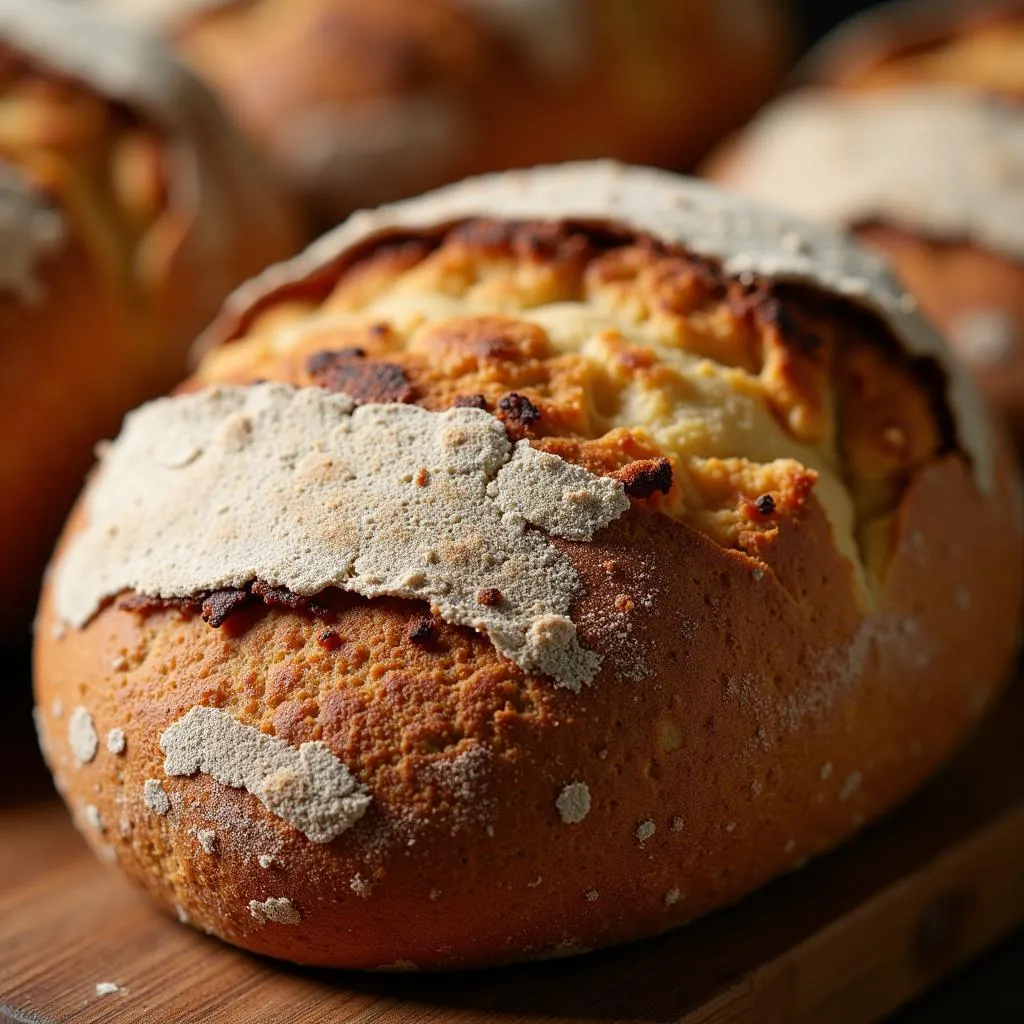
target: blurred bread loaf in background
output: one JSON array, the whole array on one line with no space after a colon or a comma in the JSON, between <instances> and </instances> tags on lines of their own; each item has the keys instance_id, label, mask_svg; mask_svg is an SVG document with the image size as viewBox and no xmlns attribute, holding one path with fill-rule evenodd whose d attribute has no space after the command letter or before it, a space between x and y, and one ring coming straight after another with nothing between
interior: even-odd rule
<instances>
[{"instance_id":1,"label":"blurred bread loaf in background","mask_svg":"<svg viewBox=\"0 0 1024 1024\"><path fill-rule=\"evenodd\" d=\"M92 458L93 443L116 432L122 412L173 385L184 372L187 347L232 287L268 262L285 256L299 244L300 232L280 191L224 117L210 92L158 43L85 7L44 0L29 0L0 7L0 435L0 564L4 566L0 602L0 631L16 630L28 621L42 567L58 528Z\"/></svg>"},{"instance_id":2,"label":"blurred bread loaf in background","mask_svg":"<svg viewBox=\"0 0 1024 1024\"><path fill-rule=\"evenodd\" d=\"M1024 3L914 3L883 6L834 33L810 56L797 79L802 87L767 107L744 132L721 148L708 165L708 175L737 190L840 227L850 228L887 257L926 313L944 329L955 350L976 375L990 401L1010 419L1019 440L1024 436Z\"/></svg>"},{"instance_id":3,"label":"blurred bread loaf in background","mask_svg":"<svg viewBox=\"0 0 1024 1024\"><path fill-rule=\"evenodd\" d=\"M199 0L91 0L163 33L218 94L249 135L314 203L324 221L332 223L353 209L408 195L477 172L599 156L672 167L688 166L724 133L741 123L771 94L789 65L791 24L781 0L520 0Z\"/></svg>"},{"instance_id":4,"label":"blurred bread loaf in background","mask_svg":"<svg viewBox=\"0 0 1024 1024\"><path fill-rule=\"evenodd\" d=\"M887 88L910 84L953 84L1024 99L1024 2L1020 0L900 0L872 8L833 31L811 53L800 70L804 78L855 88Z\"/></svg>"}]
</instances>

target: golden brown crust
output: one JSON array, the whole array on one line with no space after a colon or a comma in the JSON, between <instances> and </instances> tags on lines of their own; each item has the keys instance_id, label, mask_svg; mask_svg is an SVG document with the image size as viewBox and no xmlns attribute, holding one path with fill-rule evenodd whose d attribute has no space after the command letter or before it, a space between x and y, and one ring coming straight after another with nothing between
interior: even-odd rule
<instances>
[{"instance_id":1,"label":"golden brown crust","mask_svg":"<svg viewBox=\"0 0 1024 1024\"><path fill-rule=\"evenodd\" d=\"M0 457L0 556L5 582L0 604L4 629L26 625L38 589L40 573L59 526L91 462L93 443L116 432L123 411L174 385L184 373L187 346L215 310L227 290L269 260L286 256L300 237L288 214L275 211L265 232L228 207L220 211L219 240L212 246L197 242L192 174L231 174L166 125L4 42L0 46L0 164L12 183L13 202L39 202L60 226L60 238L32 268L33 297L16 294L6 279L0 299L0 431L8 440ZM5 236L5 247L31 243ZM260 194L270 203L276 194L270 189Z\"/></svg>"},{"instance_id":2,"label":"golden brown crust","mask_svg":"<svg viewBox=\"0 0 1024 1024\"><path fill-rule=\"evenodd\" d=\"M150 890L164 907L249 949L299 961L377 968L401 960L424 967L490 962L606 944L671 926L721 905L840 840L904 796L946 757L994 696L1007 669L1020 605L1020 575L995 570L1021 556L1012 475L1004 453L995 501L980 501L955 456L935 465L915 481L900 510L898 546L878 613L867 621L844 594L819 511L780 538L777 569L756 580L750 562L663 518L641 515L612 526L595 544L568 549L590 592L575 613L590 641L608 652L609 670L577 698L511 669L474 633L441 625L427 646L408 639L409 625L424 611L408 601L343 602L330 623L280 613L260 613L236 633L216 633L198 618L168 611L143 619L109 608L87 628L37 648L37 693L50 763L92 846ZM329 846L310 844L248 796L199 776L163 781L173 810L161 818L143 805L144 780L163 777L157 735L195 703L222 705L294 744L321 737L374 792L366 820ZM76 770L67 744L68 716L76 705L88 707L101 741L96 760ZM299 925L258 925L246 907L269 897L287 897L303 914ZM560 821L555 798L576 780L588 784L593 809L577 826ZM126 731L126 753L111 755L103 741L113 727ZM206 854L196 836L201 828L215 831L216 854ZM332 652L319 641L326 625L343 640ZM97 807L105 832L87 824L85 805ZM635 681L614 678L627 665L644 669ZM45 603L39 625L45 637L55 620ZM636 831L649 820L656 830L643 842Z\"/></svg>"},{"instance_id":3,"label":"golden brown crust","mask_svg":"<svg viewBox=\"0 0 1024 1024\"><path fill-rule=\"evenodd\" d=\"M652 0L624 5L617 2L524 4L512 22L528 25L525 35L506 23L511 5L450 0L362 3L357 0L250 0L205 13L176 27L179 50L210 83L254 138L313 197L323 217L332 221L353 209L410 194L481 171L600 156L656 165L686 166L725 130L747 118L783 74L788 53L790 30L781 5L723 2L711 8L702 3Z\"/></svg>"},{"instance_id":4,"label":"golden brown crust","mask_svg":"<svg viewBox=\"0 0 1024 1024\"><path fill-rule=\"evenodd\" d=\"M1016 478L1005 445L998 444L994 492L983 496L953 439L943 385L922 360L910 360L872 316L802 288L732 281L708 262L643 238L547 226L543 250L528 244L537 227L480 223L365 252L361 261L279 294L206 359L187 388L265 378L306 385L347 365L394 368L345 378L407 385L410 400L436 408L479 399L540 448L641 487L629 512L586 543L553 540L583 580L572 614L582 644L605 658L597 678L575 695L502 659L479 633L446 624L422 602L322 593L316 613L249 603L214 627L195 609L106 607L84 629L62 631L49 593L41 604L35 669L42 739L59 786L98 855L115 860L165 908L248 949L302 962L358 967L447 967L570 952L657 932L718 907L841 840L902 798L949 754L997 692L1011 664L1022 603L1022 546ZM215 707L294 746L320 739L373 795L367 815L329 844L311 843L252 796L200 774L166 776L159 735L197 705ZM657 425L660 405L709 374L726 374L735 395L756 394L769 424L785 425L779 452L830 453L858 510L859 552L872 591L865 596L839 541L818 474L792 457L711 454L705 442L675 441ZM618 345L587 354L601 327L580 334L567 323L617 323ZM633 412L611 427L616 380L634 396ZM88 513L81 505L62 542L72 544ZM75 734L87 712L98 751ZM104 745L110 729L125 732L120 754ZM674 364L691 347L707 361ZM783 379L791 403L774 406Z\"/></svg>"}]
</instances>

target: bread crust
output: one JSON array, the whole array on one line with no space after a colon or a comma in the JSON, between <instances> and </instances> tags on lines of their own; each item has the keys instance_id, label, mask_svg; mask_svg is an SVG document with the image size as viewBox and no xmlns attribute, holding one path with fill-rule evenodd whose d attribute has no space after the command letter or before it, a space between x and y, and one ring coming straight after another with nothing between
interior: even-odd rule
<instances>
[{"instance_id":1,"label":"bread crust","mask_svg":"<svg viewBox=\"0 0 1024 1024\"><path fill-rule=\"evenodd\" d=\"M531 316L538 304L582 303L581 281L592 271L587 310L623 302L623 331L631 304L660 311L691 345L699 323L713 322L728 353L767 298L753 281L732 294L708 262L603 224L589 229L613 251L580 256L583 230L564 223L518 226L493 220L449 229L444 245L376 237L350 265L320 250L273 300L257 288L258 315L228 318L241 337L212 351L189 386L262 377L308 387L313 340L336 357L406 373L411 400L441 407L453 397L441 388L470 374L488 410L516 372L528 378L517 395L540 411L505 428L588 468L640 486L628 511L585 543L550 538L582 581L570 614L582 645L604 658L597 676L575 694L500 657L480 632L447 623L424 602L329 591L315 597L321 609L250 602L214 627L195 605L113 600L81 629L67 629L48 586L38 614L35 677L41 741L56 782L91 845L179 917L250 950L304 963L379 969L445 968L568 954L661 931L721 906L848 837L903 798L949 756L998 693L1012 665L1022 607L1022 539L1016 473L1003 438L993 438L987 487L957 441L963 424L949 397L953 383L909 360L878 318L846 300L817 300L781 286L756 336L776 340L784 323L780 376L798 395L818 395L814 366L829 365L823 407L842 404L836 449L862 522L873 522L885 539L858 569L839 549L840 528L816 473L788 458L747 467L659 448L655 437L588 425L577 353L551 350ZM294 749L322 742L373 797L363 816L329 843L312 842L250 794L203 773L169 773L160 736L198 706L220 710ZM384 300L424 292L453 302L460 267L505 303L506 317L428 316L405 350L373 318L401 312ZM669 387L668 354L653 343L622 350L624 376ZM709 466L710 519L698 516L685 475ZM87 496L71 520L54 565L90 524ZM347 301L370 309L360 335L340 311ZM737 391L771 384L748 371L731 377ZM707 359L686 379L692 394L711 368ZM828 429L779 413L780 418L828 438ZM715 520L714 488L728 499ZM670 463L671 481L658 475L659 457ZM445 230L414 222L427 239ZM512 303L517 288L534 304Z\"/></svg>"},{"instance_id":2,"label":"bread crust","mask_svg":"<svg viewBox=\"0 0 1024 1024\"><path fill-rule=\"evenodd\" d=\"M87 627L38 644L35 668L41 733L59 786L92 848L147 889L164 909L248 949L299 962L363 968L476 965L593 948L671 927L721 906L840 841L902 799L949 756L997 694L1009 668L1021 603L1020 574L1002 569L1021 560L1016 483L1003 450L993 501L979 499L958 456L921 473L900 505L897 549L876 613L867 620L852 602L819 509L778 541L773 570L756 580L753 562L657 515L631 515L588 545L563 545L588 588L575 619L615 622L619 592L631 597L632 642L580 628L585 640L608 657L607 669L579 696L515 673L473 632L440 625L431 648L409 640L409 624L429 611L413 602L384 601L346 607L335 622L270 610L234 635L220 636L198 617L165 610L145 618L110 607ZM164 780L158 735L194 704L222 704L248 724L268 723L291 745L321 737L374 792L365 821L326 847L307 842L246 793L223 787L204 775ZM101 742L95 760L77 769L66 736L71 708L87 707ZM303 916L297 925L257 923L247 905L273 897L287 897ZM555 802L565 785L586 783L592 809L578 825L562 822ZM144 781L157 778L171 799L171 814L160 817L144 806ZM338 655L362 664L360 685L332 688ZM616 677L616 668L641 660L647 671L634 683ZM126 750L114 756L103 743L112 728L124 729ZM328 628L346 639L337 652L326 651L317 638ZM45 598L37 628L47 638L57 622ZM205 853L197 834L214 831L217 852ZM97 808L103 829L90 826L87 805Z\"/></svg>"}]
</instances>

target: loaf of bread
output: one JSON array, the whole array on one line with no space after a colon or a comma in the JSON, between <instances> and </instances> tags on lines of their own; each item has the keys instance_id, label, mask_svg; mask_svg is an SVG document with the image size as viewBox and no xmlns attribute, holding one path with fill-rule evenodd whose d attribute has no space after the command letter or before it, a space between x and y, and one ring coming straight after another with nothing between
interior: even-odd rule
<instances>
[{"instance_id":1,"label":"loaf of bread","mask_svg":"<svg viewBox=\"0 0 1024 1024\"><path fill-rule=\"evenodd\" d=\"M586 163L485 177L351 219L300 256L241 288L205 336L198 372L174 395L139 408L104 453L56 552L36 623L36 699L40 739L59 788L90 845L184 921L250 950L303 963L363 968L440 968L572 953L668 929L731 901L848 837L904 797L947 758L998 693L1016 649L1022 586L1020 503L1011 457L940 338L876 258L847 239L663 172Z\"/></svg>"},{"instance_id":2,"label":"loaf of bread","mask_svg":"<svg viewBox=\"0 0 1024 1024\"><path fill-rule=\"evenodd\" d=\"M725 132L741 124L770 93L786 69L791 29L781 0L484 0L131 0L95 0L166 34L286 175L311 199L330 226L355 208L407 196L469 174L561 160L607 156L636 162L681 166L696 159Z\"/></svg>"},{"instance_id":3,"label":"loaf of bread","mask_svg":"<svg viewBox=\"0 0 1024 1024\"><path fill-rule=\"evenodd\" d=\"M0 555L4 584L0 591L0 630L29 622L44 562L92 458L93 442L116 431L122 412L172 386L184 375L189 344L235 285L273 260L283 258L298 248L298 233L277 190L222 117L211 95L158 45L74 5L41 0L4 4L0 14L0 429Z\"/></svg>"},{"instance_id":4,"label":"loaf of bread","mask_svg":"<svg viewBox=\"0 0 1024 1024\"><path fill-rule=\"evenodd\" d=\"M808 62L801 76L808 86L772 104L710 162L708 175L755 198L852 230L886 256L927 315L936 320L996 408L1009 417L1019 442L1024 444L1024 106L1024 4L933 4L929 2L884 6L833 36Z\"/></svg>"}]
</instances>

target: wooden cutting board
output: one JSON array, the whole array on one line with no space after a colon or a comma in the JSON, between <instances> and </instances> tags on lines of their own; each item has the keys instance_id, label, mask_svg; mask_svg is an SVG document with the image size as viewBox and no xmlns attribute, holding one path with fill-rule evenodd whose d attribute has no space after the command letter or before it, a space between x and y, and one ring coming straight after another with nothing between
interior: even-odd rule
<instances>
[{"instance_id":1,"label":"wooden cutting board","mask_svg":"<svg viewBox=\"0 0 1024 1024\"><path fill-rule=\"evenodd\" d=\"M92 859L53 797L0 807L0 1020L39 1022L232 1022L374 1024L661 1022L716 1024L793 1021L840 1024L873 1020L889 1012L1024 922L1024 681L1014 689L956 761L908 805L847 847L775 883L735 907L662 938L569 960L496 971L440 975L370 975L294 968L243 954L166 919L117 877ZM96 996L100 981L122 986L118 994Z\"/></svg>"}]
</instances>

